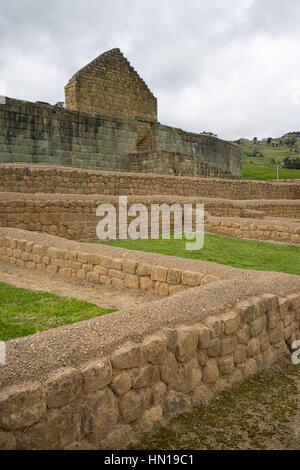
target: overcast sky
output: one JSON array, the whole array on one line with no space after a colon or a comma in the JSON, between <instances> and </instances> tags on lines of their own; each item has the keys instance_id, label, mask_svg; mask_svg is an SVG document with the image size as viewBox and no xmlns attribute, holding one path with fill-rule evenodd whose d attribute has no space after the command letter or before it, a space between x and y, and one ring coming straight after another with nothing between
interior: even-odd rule
<instances>
[{"instance_id":1,"label":"overcast sky","mask_svg":"<svg viewBox=\"0 0 300 470\"><path fill-rule=\"evenodd\" d=\"M75 72L106 50L119 47L146 82L158 100L159 122L197 132L212 131L226 139L278 136L288 131L300 130L300 63L299 59L300 37L300 0L47 0L0 0L0 93L10 97L32 101L46 101L54 104L58 101L64 101L64 87Z\"/></svg>"}]
</instances>

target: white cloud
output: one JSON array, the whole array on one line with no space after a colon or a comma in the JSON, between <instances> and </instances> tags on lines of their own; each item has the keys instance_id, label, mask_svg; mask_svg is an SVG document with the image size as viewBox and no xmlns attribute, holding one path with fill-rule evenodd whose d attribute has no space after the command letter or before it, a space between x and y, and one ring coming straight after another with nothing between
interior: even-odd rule
<instances>
[{"instance_id":1,"label":"white cloud","mask_svg":"<svg viewBox=\"0 0 300 470\"><path fill-rule=\"evenodd\" d=\"M104 51L119 46L158 98L160 122L193 131L214 131L224 138L277 136L287 131L299 129L299 95L300 65L297 60L300 35L298 28L300 16L300 3L296 0L212 0L208 3L200 0L130 0L126 2L122 0L84 0L61 0L57 2L41 2L37 0L2 0L0 19L0 79L7 84L6 94L13 97L35 101L40 100L54 103L63 100L63 89L70 77L80 68Z\"/></svg>"}]
</instances>

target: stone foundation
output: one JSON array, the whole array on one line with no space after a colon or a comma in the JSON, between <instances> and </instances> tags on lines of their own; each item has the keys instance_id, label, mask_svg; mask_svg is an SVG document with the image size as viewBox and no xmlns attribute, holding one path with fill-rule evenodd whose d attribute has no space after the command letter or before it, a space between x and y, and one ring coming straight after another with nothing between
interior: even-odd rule
<instances>
[{"instance_id":1,"label":"stone foundation","mask_svg":"<svg viewBox=\"0 0 300 470\"><path fill-rule=\"evenodd\" d=\"M236 201L201 198L188 198L164 196L154 196L144 197L128 196L128 207L137 203L142 203L147 207L149 215L149 239L151 235L151 204L179 204L182 208L185 203L192 204L203 202L206 216L205 227L206 232L230 236L282 242L300 244L300 223L295 219L300 210L300 201ZM0 227L8 227L51 234L72 239L97 241L96 228L100 218L96 216L96 211L99 204L108 203L113 205L118 212L119 201L117 197L107 196L45 195L37 194L33 195L12 193L1 193L0 198ZM172 213L170 218L171 230L173 232L174 218ZM274 217L276 213L283 219L279 220L270 217L270 213ZM133 219L128 217L129 222Z\"/></svg>"},{"instance_id":2,"label":"stone foundation","mask_svg":"<svg viewBox=\"0 0 300 470\"><path fill-rule=\"evenodd\" d=\"M132 259L128 250L119 250L120 256L114 255L115 250L111 248L106 256L101 246L96 246L85 252L85 245L69 242L64 249L57 247L55 237L40 237L40 243L35 243L30 233L23 232L25 238L14 238L13 231L4 229L0 234L0 260L12 264L30 269L35 269L61 276L63 278L71 278L94 284L103 284L114 287L121 288L140 289L150 291L162 296L172 295L189 288L207 284L219 279L215 276L207 275L198 270L178 269L173 269L164 263L164 256L160 265L142 262L137 259Z\"/></svg>"},{"instance_id":3,"label":"stone foundation","mask_svg":"<svg viewBox=\"0 0 300 470\"><path fill-rule=\"evenodd\" d=\"M9 165L1 164L0 169L0 191L31 193L97 194L102 195L171 195L228 199L235 200L251 200L255 199L274 200L298 200L300 196L300 184L294 183L283 183L256 181L212 179L145 174L107 172L66 168L62 167L53 168L53 167L29 165Z\"/></svg>"},{"instance_id":4,"label":"stone foundation","mask_svg":"<svg viewBox=\"0 0 300 470\"><path fill-rule=\"evenodd\" d=\"M233 309L218 316L213 314L197 324L162 329L138 342L131 342L122 345L107 356L72 367L68 366L50 372L43 381L28 382L4 388L0 393L0 449L121 449L134 442L144 433L149 432L179 414L190 410L193 405L205 403L219 392L271 365L282 355L288 351L288 347L299 333L300 307L300 294L279 298L275 295L265 294L236 303Z\"/></svg>"}]
</instances>

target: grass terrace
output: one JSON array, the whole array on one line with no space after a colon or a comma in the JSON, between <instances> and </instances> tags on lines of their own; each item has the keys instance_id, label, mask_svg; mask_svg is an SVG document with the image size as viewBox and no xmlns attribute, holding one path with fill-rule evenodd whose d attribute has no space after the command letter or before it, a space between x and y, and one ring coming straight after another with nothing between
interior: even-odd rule
<instances>
[{"instance_id":1,"label":"grass terrace","mask_svg":"<svg viewBox=\"0 0 300 470\"><path fill-rule=\"evenodd\" d=\"M205 235L205 241L203 249L198 251L189 251L185 250L185 240L150 240L120 240L107 243L122 248L155 253L185 258L202 260L231 266L244 269L268 271L274 271L292 274L300 275L300 247L255 241L239 240L210 235Z\"/></svg>"},{"instance_id":2,"label":"grass terrace","mask_svg":"<svg viewBox=\"0 0 300 470\"><path fill-rule=\"evenodd\" d=\"M61 326L75 323L92 318L111 313L116 310L110 309L102 309L93 304L87 302L69 298L57 296L49 293L37 292L13 287L4 283L0 283L0 340L5 341L16 338L22 337Z\"/></svg>"}]
</instances>

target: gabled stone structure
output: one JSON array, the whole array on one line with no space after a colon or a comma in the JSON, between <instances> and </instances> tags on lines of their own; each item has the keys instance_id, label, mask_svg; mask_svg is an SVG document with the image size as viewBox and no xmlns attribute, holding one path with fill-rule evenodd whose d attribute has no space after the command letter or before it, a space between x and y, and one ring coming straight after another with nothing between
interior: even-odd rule
<instances>
[{"instance_id":1,"label":"gabled stone structure","mask_svg":"<svg viewBox=\"0 0 300 470\"><path fill-rule=\"evenodd\" d=\"M53 106L40 102L32 103L6 98L0 101L0 163L31 163L88 168L106 171L137 172L183 176L215 177L234 179L241 178L241 153L237 146L223 140L205 135L191 133L160 124L157 120L157 100L145 83L123 55L119 49L113 49L98 57L74 75L65 88L66 109L59 106Z\"/></svg>"},{"instance_id":2,"label":"gabled stone structure","mask_svg":"<svg viewBox=\"0 0 300 470\"><path fill-rule=\"evenodd\" d=\"M79 111L95 115L99 114L116 117L131 118L145 118L156 122L157 118L157 100L148 87L118 48L106 52L95 59L89 64L84 67L73 76L65 88L66 105L67 109Z\"/></svg>"}]
</instances>

